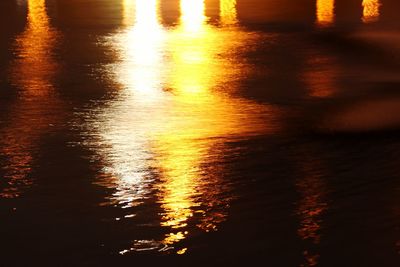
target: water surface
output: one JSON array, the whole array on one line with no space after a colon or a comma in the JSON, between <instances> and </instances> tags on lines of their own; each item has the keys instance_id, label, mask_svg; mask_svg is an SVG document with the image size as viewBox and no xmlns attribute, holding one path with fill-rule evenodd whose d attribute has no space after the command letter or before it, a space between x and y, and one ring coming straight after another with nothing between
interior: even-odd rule
<instances>
[{"instance_id":1,"label":"water surface","mask_svg":"<svg viewBox=\"0 0 400 267\"><path fill-rule=\"evenodd\" d=\"M400 25L396 17L399 3L389 0L342 1L338 0L249 0L47 0L8 0L1 3L0 140L0 231L3 242L1 253L9 264L24 265L39 260L49 265L56 261L61 264L82 266L142 263L232 265L254 264L261 260L270 266L398 266L399 262L398 156L399 94Z\"/></svg>"}]
</instances>

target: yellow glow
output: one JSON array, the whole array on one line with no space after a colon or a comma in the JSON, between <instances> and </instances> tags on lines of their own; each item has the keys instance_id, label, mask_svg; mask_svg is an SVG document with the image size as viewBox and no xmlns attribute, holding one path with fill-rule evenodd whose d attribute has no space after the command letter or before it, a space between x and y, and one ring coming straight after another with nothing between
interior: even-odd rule
<instances>
[{"instance_id":1,"label":"yellow glow","mask_svg":"<svg viewBox=\"0 0 400 267\"><path fill-rule=\"evenodd\" d=\"M317 0L316 9L317 15L316 13L317 19L317 23L318 25L323 27L330 26L333 24L335 16L334 12L335 4L335 0Z\"/></svg>"},{"instance_id":2,"label":"yellow glow","mask_svg":"<svg viewBox=\"0 0 400 267\"><path fill-rule=\"evenodd\" d=\"M106 41L116 51L117 61L107 69L122 88L108 105L92 112L88 128L93 148L97 147L97 153L106 167L100 184L116 190L105 205L116 204L125 208L140 204L154 190L161 207L161 225L171 231L157 241L164 247L170 247L186 238L191 228L198 227L205 231L216 230L219 223L225 220L230 199L219 195L226 189L221 178L222 171L214 163L222 157L225 139L242 137L266 132L270 109L239 97L233 97L238 87L237 81L248 67L236 63L237 48L249 41L249 36L235 28L227 30L207 24L204 2L200 0L181 0L180 7L181 14L180 23L177 27L168 31L161 26L159 20L159 1L137 0L123 2L126 6L122 14L133 18L133 26L126 22L125 29ZM195 225L189 226L190 217L195 217ZM137 249L134 245L126 251ZM204 171L204 165L211 165Z\"/></svg>"},{"instance_id":3,"label":"yellow glow","mask_svg":"<svg viewBox=\"0 0 400 267\"><path fill-rule=\"evenodd\" d=\"M185 239L185 235L189 234L186 232L179 232L175 234L173 233L168 234L166 238L164 239L163 243L167 245L171 245L181 240Z\"/></svg>"},{"instance_id":4,"label":"yellow glow","mask_svg":"<svg viewBox=\"0 0 400 267\"><path fill-rule=\"evenodd\" d=\"M178 125L170 125L172 132L167 132L158 136L156 142L156 149L161 150L156 154L160 155L158 159L160 167L163 171L164 182L161 186L162 193L161 198L162 208L166 211L161 225L173 228L184 228L187 224L187 219L194 215L192 208L197 205L193 198L199 186L198 176L200 163L206 152L201 150L206 148L201 147L192 139L201 133L197 124L199 118L193 117L193 111L198 107L200 112L204 112L198 102L203 103L210 85L213 81L209 69L204 68L204 63L211 63L209 50L211 34L207 25L205 25L204 4L203 0L181 0L181 23L173 37L171 47L173 51L172 57L174 61L174 66L172 86L176 94L176 100L187 106L183 111L185 115L177 121ZM179 234L169 233L163 243L172 244L185 238L186 234L180 231ZM187 125L189 123L194 125Z\"/></svg>"},{"instance_id":5,"label":"yellow glow","mask_svg":"<svg viewBox=\"0 0 400 267\"><path fill-rule=\"evenodd\" d=\"M123 24L125 27L129 27L135 24L135 6L136 0L123 0L122 6L123 8Z\"/></svg>"},{"instance_id":6,"label":"yellow glow","mask_svg":"<svg viewBox=\"0 0 400 267\"><path fill-rule=\"evenodd\" d=\"M14 197L18 195L21 187L29 186L32 182L27 176L30 172L33 159L32 151L36 147L39 140L39 136L48 129L50 124L55 123L56 118L52 114L52 110L60 107L61 105L54 96L54 90L52 81L57 69L57 64L51 55L53 47L59 38L58 33L50 26L49 19L46 12L45 0L27 0L28 13L26 29L21 35L17 36L15 44L15 53L18 57L13 63L11 67L11 81L19 90L20 96L12 111L12 117L9 122L6 132L0 134L4 137L0 142L0 152L8 158L8 165L6 169L6 178L12 179L9 181L10 187L4 192L0 193L0 196L7 197Z\"/></svg>"},{"instance_id":7,"label":"yellow glow","mask_svg":"<svg viewBox=\"0 0 400 267\"><path fill-rule=\"evenodd\" d=\"M163 243L168 245L178 242L186 237L187 233L181 230L187 226L189 218L201 213L201 219L197 226L206 231L216 230L218 224L225 220L227 211L222 208L218 211L217 206L224 207L229 203L229 199L219 199L218 195L221 189L220 173L216 170L203 176L202 164L206 162L212 164L212 156L220 156L217 148L219 144L218 137L230 137L258 132L265 126L258 120L257 115L266 109L249 101L234 98L228 95L236 91L233 79L241 73L232 58L218 57L219 54L226 54L235 49L238 44L243 44L244 36L238 31L232 31L224 32L205 23L204 6L204 1L181 0L181 25L173 32L169 42L172 53L172 75L169 87L173 89L174 97L171 112L172 117L165 122L167 131L160 132L155 137L153 148L156 156L158 167L162 172L163 182L159 185L161 206L164 210L162 225L176 230L179 234L172 233L168 234ZM242 122L246 120L252 121L251 125ZM214 184L212 192L207 188ZM216 90L225 87L221 92Z\"/></svg>"},{"instance_id":8,"label":"yellow glow","mask_svg":"<svg viewBox=\"0 0 400 267\"><path fill-rule=\"evenodd\" d=\"M23 34L17 38L17 48L21 60L18 65L18 69L13 74L13 82L24 88L24 94L35 95L37 96L49 94L52 90L51 75L52 77L56 68L56 63L49 54L54 44L57 40L57 33L49 24L49 19L46 12L45 0L28 0L28 22L27 27Z\"/></svg>"},{"instance_id":9,"label":"yellow glow","mask_svg":"<svg viewBox=\"0 0 400 267\"><path fill-rule=\"evenodd\" d=\"M186 253L187 252L187 248L184 248L182 249L178 251L177 250L177 254L181 255Z\"/></svg>"},{"instance_id":10,"label":"yellow glow","mask_svg":"<svg viewBox=\"0 0 400 267\"><path fill-rule=\"evenodd\" d=\"M220 18L222 25L232 25L237 24L238 21L237 20L236 0L220 0Z\"/></svg>"},{"instance_id":11,"label":"yellow glow","mask_svg":"<svg viewBox=\"0 0 400 267\"><path fill-rule=\"evenodd\" d=\"M363 14L362 21L365 23L370 23L375 22L379 20L380 12L380 8L381 4L379 0L363 0L362 4L363 8Z\"/></svg>"}]
</instances>

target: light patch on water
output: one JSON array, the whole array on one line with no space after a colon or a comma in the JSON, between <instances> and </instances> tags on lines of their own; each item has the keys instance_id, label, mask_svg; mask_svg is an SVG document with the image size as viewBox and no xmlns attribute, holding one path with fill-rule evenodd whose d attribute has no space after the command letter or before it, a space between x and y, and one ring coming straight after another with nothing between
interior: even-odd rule
<instances>
[{"instance_id":1,"label":"light patch on water","mask_svg":"<svg viewBox=\"0 0 400 267\"><path fill-rule=\"evenodd\" d=\"M7 127L1 130L0 151L1 155L5 157L5 166L0 166L5 172L5 187L0 189L0 197L11 198L18 197L25 189L34 183L30 176L41 138L46 134L57 129L57 123L61 120L60 113L64 105L56 95L53 81L60 68L59 64L54 58L53 51L61 37L59 32L52 27L47 13L45 0L27 0L27 24L24 31L16 37L13 49L16 57L9 70L11 83L18 88L18 100L12 107L9 118L6 122Z\"/></svg>"},{"instance_id":2,"label":"light patch on water","mask_svg":"<svg viewBox=\"0 0 400 267\"><path fill-rule=\"evenodd\" d=\"M229 194L230 186L221 176L223 172L218 163L226 152L224 141L235 140L275 131L277 126L270 122L276 112L272 107L234 96L239 85L236 81L252 69L237 59L238 51L255 37L235 27L219 28L208 24L205 12L205 3L201 0L181 0L180 5L181 16L179 26L167 29L161 25L159 14L159 1L124 0L124 28L119 32L104 39L103 44L116 53L116 61L104 70L121 88L112 99L103 104L97 103L78 116L86 118L83 128L84 144L93 151L97 162L104 166L95 184L114 190L102 205L111 205L125 209L131 214L136 214L132 211L153 197L160 208L160 227L171 230L162 237L148 239L169 248L187 238L191 228L206 232L218 230L218 225L225 221L228 215L229 202L235 197ZM226 1L219 17L231 26L236 17L234 1ZM145 250L159 248L143 241L128 249L138 251L142 248L138 244L146 244Z\"/></svg>"}]
</instances>

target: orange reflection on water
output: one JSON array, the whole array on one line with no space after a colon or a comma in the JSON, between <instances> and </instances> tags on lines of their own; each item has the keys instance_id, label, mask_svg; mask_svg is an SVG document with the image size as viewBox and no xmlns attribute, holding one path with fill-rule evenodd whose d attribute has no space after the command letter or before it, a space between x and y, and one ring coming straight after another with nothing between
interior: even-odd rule
<instances>
[{"instance_id":1,"label":"orange reflection on water","mask_svg":"<svg viewBox=\"0 0 400 267\"><path fill-rule=\"evenodd\" d=\"M333 24L335 17L334 8L335 10L335 0L317 0L316 5L316 10L317 24L320 26L325 27L330 26Z\"/></svg>"},{"instance_id":2,"label":"orange reflection on water","mask_svg":"<svg viewBox=\"0 0 400 267\"><path fill-rule=\"evenodd\" d=\"M318 243L320 239L319 231L321 227L320 223L321 223L320 217L322 213L326 210L327 205L324 201L324 191L323 187L324 185L321 180L318 176L311 176L303 179L297 185L302 195L302 199L300 202L298 212L301 218L301 227L298 232L300 236L304 239L311 240L315 243Z\"/></svg>"},{"instance_id":3,"label":"orange reflection on water","mask_svg":"<svg viewBox=\"0 0 400 267\"><path fill-rule=\"evenodd\" d=\"M58 32L51 27L46 11L45 0L27 0L28 13L26 30L16 38L15 47L15 53L17 57L10 70L11 83L19 89L19 94L18 101L11 111L13 115L9 122L0 142L1 146L1 152L8 160L6 168L6 178L9 178L8 187L0 195L4 197L14 197L18 195L23 188L33 183L27 176L31 170L32 162L34 158L33 152L37 146L41 134L50 129L57 119L51 110L60 108L60 103L54 95L53 85L52 80L58 69L58 65L52 56L52 51L59 38Z\"/></svg>"},{"instance_id":4,"label":"orange reflection on water","mask_svg":"<svg viewBox=\"0 0 400 267\"><path fill-rule=\"evenodd\" d=\"M222 156L224 152L220 138L227 138L258 133L266 128L258 116L267 109L263 106L230 96L237 89L233 77L240 75L240 69L234 58L229 58L229 52L236 49L238 43L242 44L245 40L243 34L238 31L222 31L207 24L204 12L204 0L181 0L181 19L179 27L173 32L169 43L173 60L170 86L174 95L173 103L171 107L172 117L165 122L167 131L159 133L154 139L154 149L158 165L162 172L162 182L159 186L161 206L164 210L162 226L170 227L175 230L168 235L163 242L170 245L183 239L188 233L185 229L190 218L197 217L197 227L205 231L216 230L219 223L225 220L227 215L226 208L229 204L229 198L222 198L218 196L226 190L220 177L221 173L216 167L211 171L206 172L202 165L215 165L215 161Z\"/></svg>"},{"instance_id":5,"label":"orange reflection on water","mask_svg":"<svg viewBox=\"0 0 400 267\"><path fill-rule=\"evenodd\" d=\"M237 14L237 8L236 10L237 1L235 0L220 0L220 20L222 25L234 25L238 23Z\"/></svg>"},{"instance_id":6,"label":"orange reflection on water","mask_svg":"<svg viewBox=\"0 0 400 267\"><path fill-rule=\"evenodd\" d=\"M270 108L232 95L238 90L237 82L248 67L237 62L237 49L250 41L250 37L233 27L226 30L209 25L205 13L205 4L203 0L181 0L180 5L181 16L179 25L175 28L167 30L160 25L159 10L159 0L124 0L124 29L114 36L107 38L106 42L116 53L116 63L110 65L107 72L122 88L103 106L90 111L87 128L90 148L94 148L104 167L100 184L115 190L106 204L131 208L144 202L154 192L161 209L161 225L167 234L137 241L128 249L120 253L126 253L134 250L170 248L186 238L194 228L203 231L216 230L219 223L225 220L231 196L223 195L230 189L221 178L223 171L217 164L226 152L224 140L249 136L269 132ZM187 252L184 247L176 253Z\"/></svg>"},{"instance_id":7,"label":"orange reflection on water","mask_svg":"<svg viewBox=\"0 0 400 267\"><path fill-rule=\"evenodd\" d=\"M303 169L304 177L298 180L296 184L298 191L301 195L301 198L298 204L297 213L300 218L300 226L298 230L298 234L300 238L313 244L319 244L321 236L320 232L322 223L322 216L326 211L328 207L326 194L327 189L321 173L320 167L321 167L319 162L315 160L309 160L304 163ZM307 249L303 252L306 262L303 266L317 266L319 255L316 253Z\"/></svg>"},{"instance_id":8,"label":"orange reflection on water","mask_svg":"<svg viewBox=\"0 0 400 267\"><path fill-rule=\"evenodd\" d=\"M28 15L27 28L16 40L16 47L18 59L17 66L13 69L12 78L13 82L23 89L22 93L25 98L32 97L45 96L52 93L53 86L51 81L57 68L57 64L51 55L51 51L58 38L58 33L50 26L49 19L46 12L45 0L28 0Z\"/></svg>"},{"instance_id":9,"label":"orange reflection on water","mask_svg":"<svg viewBox=\"0 0 400 267\"><path fill-rule=\"evenodd\" d=\"M363 8L363 12L362 21L365 23L370 23L375 22L379 20L380 12L380 7L381 5L380 0L363 0L362 4Z\"/></svg>"},{"instance_id":10,"label":"orange reflection on water","mask_svg":"<svg viewBox=\"0 0 400 267\"><path fill-rule=\"evenodd\" d=\"M309 96L321 98L326 97L333 95L336 91L337 86L336 83L337 77L339 72L339 68L333 58L327 55L316 54L312 53L307 60L308 67L306 72L304 74L304 79L308 89Z\"/></svg>"}]
</instances>

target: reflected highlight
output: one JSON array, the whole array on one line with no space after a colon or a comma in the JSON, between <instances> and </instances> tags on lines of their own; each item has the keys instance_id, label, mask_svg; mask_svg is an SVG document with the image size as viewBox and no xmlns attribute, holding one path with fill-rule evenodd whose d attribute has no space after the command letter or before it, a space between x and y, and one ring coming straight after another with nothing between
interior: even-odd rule
<instances>
[{"instance_id":1,"label":"reflected highlight","mask_svg":"<svg viewBox=\"0 0 400 267\"><path fill-rule=\"evenodd\" d=\"M178 230L167 234L162 243L169 246L186 238L188 232L180 229L187 226L187 220L193 216L193 208L202 204L195 201L195 196L201 197L201 192L198 175L202 157L206 155L205 147L200 146L193 138L198 129L197 125L188 125L188 123L197 124L198 118L191 118L193 110L193 100L200 100L208 93L203 91L208 89L206 84L213 83L209 73L201 63L207 60L207 52L204 44L208 43L206 39L208 26L204 24L205 20L205 8L203 0L181 0L180 4L181 14L180 25L174 34L171 46L175 69L174 70L172 85L179 105L183 105L183 116L177 120L173 126L174 121L167 121L168 127L172 132L167 131L156 138L155 144L157 151L159 167L162 171L163 180L160 186L160 202L164 212L161 225Z\"/></svg>"},{"instance_id":2,"label":"reflected highlight","mask_svg":"<svg viewBox=\"0 0 400 267\"><path fill-rule=\"evenodd\" d=\"M123 208L130 208L141 204L149 190L149 184L152 179L149 171L152 154L150 148L149 134L158 127L164 116L160 111L163 104L162 78L165 65L163 60L164 30L160 23L158 11L159 0L123 0L123 14L124 30L105 41L115 51L118 58L117 62L109 67L109 72L122 89L116 96L115 100L108 104L107 107L92 111L87 126L87 132L96 131L95 137L90 139L91 146L102 146L97 152L101 158L102 164L106 166L103 170L102 176L98 184L116 190L103 205L117 205Z\"/></svg>"},{"instance_id":3,"label":"reflected highlight","mask_svg":"<svg viewBox=\"0 0 400 267\"><path fill-rule=\"evenodd\" d=\"M335 16L334 12L335 6L335 0L317 0L316 5L316 10L317 24L322 27L326 27L331 26L334 22Z\"/></svg>"},{"instance_id":4,"label":"reflected highlight","mask_svg":"<svg viewBox=\"0 0 400 267\"><path fill-rule=\"evenodd\" d=\"M300 226L298 230L298 235L302 240L310 242L315 245L320 244L321 235L320 231L323 223L321 216L328 210L328 205L326 201L326 193L327 189L319 169L315 169L319 167L319 162L314 160L309 161L305 162L303 168L304 178L298 180L296 184L298 191L301 195L301 198L298 204L297 214L300 218ZM319 254L314 251L306 249L303 253L306 262L303 266L317 266L319 258Z\"/></svg>"},{"instance_id":5,"label":"reflected highlight","mask_svg":"<svg viewBox=\"0 0 400 267\"><path fill-rule=\"evenodd\" d=\"M128 6L124 6L124 21L128 21L134 16L134 27L128 27L127 30L118 37L119 47L119 53L122 58L122 64L118 67L117 76L120 84L130 89L135 95L142 94L141 101L148 101L154 100L160 90L160 80L162 68L162 48L164 41L164 30L160 24L160 20L158 12L159 0L135 0L133 8L130 0ZM135 10L134 14L129 12Z\"/></svg>"},{"instance_id":6,"label":"reflected highlight","mask_svg":"<svg viewBox=\"0 0 400 267\"><path fill-rule=\"evenodd\" d=\"M28 12L26 29L21 35L17 36L15 43L15 53L17 57L10 70L11 83L19 89L19 100L11 111L13 115L2 135L3 137L0 142L1 152L9 160L5 169L6 173L7 185L4 191L0 193L1 197L17 197L22 189L32 184L32 180L28 178L34 158L34 152L37 148L40 136L51 128L59 118L54 117L57 112L51 112L55 109L61 108L61 104L54 94L53 79L59 66L52 56L52 51L59 38L58 32L51 27L46 10L45 0L27 0L27 6Z\"/></svg>"},{"instance_id":7,"label":"reflected highlight","mask_svg":"<svg viewBox=\"0 0 400 267\"><path fill-rule=\"evenodd\" d=\"M337 86L336 82L339 71L339 67L335 61L334 58L327 55L316 53L318 54L312 53L307 59L308 67L304 74L304 80L306 85L308 89L308 95L311 97L323 98L331 96L337 91Z\"/></svg>"},{"instance_id":8,"label":"reflected highlight","mask_svg":"<svg viewBox=\"0 0 400 267\"><path fill-rule=\"evenodd\" d=\"M184 29L187 33L191 33L199 31L202 29L202 26L206 19L205 12L205 7L204 0L181 0L180 3L181 16L180 23L180 27Z\"/></svg>"},{"instance_id":9,"label":"reflected highlight","mask_svg":"<svg viewBox=\"0 0 400 267\"><path fill-rule=\"evenodd\" d=\"M114 191L103 204L123 208L127 214L135 214L149 198L154 199L157 210L162 210L155 215L163 230L162 234L134 241L131 247L120 252L124 254L133 251L157 250L161 252L176 248L176 253L183 254L188 248L178 248L178 244L194 231L216 231L220 223L226 219L231 198L229 181L224 181L221 161L230 148L226 144L226 140L241 139L272 131L272 126L268 125L273 113L271 108L234 96L239 86L238 81L250 67L237 61L238 50L252 40L248 35L233 27L227 30L207 24L204 0L180 0L181 15L178 27L167 30L160 25L159 10L159 1L123 1L126 5L123 11L125 25L122 31L104 41L116 55L116 62L107 67L106 74L120 86L113 99L94 107L89 107L86 113L85 143L94 153L101 166L106 166L99 175L98 183Z\"/></svg>"},{"instance_id":10,"label":"reflected highlight","mask_svg":"<svg viewBox=\"0 0 400 267\"><path fill-rule=\"evenodd\" d=\"M25 97L32 96L45 96L51 93L53 88L51 80L57 67L57 63L53 59L51 55L51 51L58 38L58 33L50 26L49 19L46 12L45 0L28 0L28 16L27 27L23 34L16 39L16 48L19 60L18 65L12 73L12 81L23 89L23 93Z\"/></svg>"},{"instance_id":11,"label":"reflected highlight","mask_svg":"<svg viewBox=\"0 0 400 267\"><path fill-rule=\"evenodd\" d=\"M122 23L124 27L129 27L135 24L135 6L136 0L123 0L122 5L123 10L122 19Z\"/></svg>"},{"instance_id":12,"label":"reflected highlight","mask_svg":"<svg viewBox=\"0 0 400 267\"><path fill-rule=\"evenodd\" d=\"M221 177L222 171L218 169L218 159L222 157L224 150L223 142L219 138L231 138L246 134L250 135L265 129L265 125L258 119L260 112L265 112L265 107L243 100L234 98L228 95L234 92L237 85L233 81L235 76L240 75L240 68L228 56L218 56L227 54L234 50L239 42L241 45L245 38L238 32L224 32L205 23L204 6L204 1L195 1L181 0L181 22L178 28L172 34L170 41L173 63L171 82L169 86L174 94L173 105L171 111L173 117L165 122L168 131L160 132L155 138L153 147L156 157L158 166L162 174L162 183L158 186L161 207L164 211L162 218L162 226L171 228L171 232L164 238L163 243L170 246L186 238L189 233L188 225L191 218L197 218L197 227L205 231L213 231L218 229L218 225L227 218L227 208L231 199L223 194L229 191L229 186L225 185ZM242 123L246 120L253 123ZM213 191L208 190L211 186Z\"/></svg>"},{"instance_id":13,"label":"reflected highlight","mask_svg":"<svg viewBox=\"0 0 400 267\"><path fill-rule=\"evenodd\" d=\"M381 4L379 0L363 0L362 4L363 8L363 14L362 21L365 23L372 23L378 21L380 16L380 10Z\"/></svg>"},{"instance_id":14,"label":"reflected highlight","mask_svg":"<svg viewBox=\"0 0 400 267\"><path fill-rule=\"evenodd\" d=\"M238 23L236 4L237 6L236 0L220 0L220 20L222 25L226 26L230 25L234 25Z\"/></svg>"}]
</instances>

